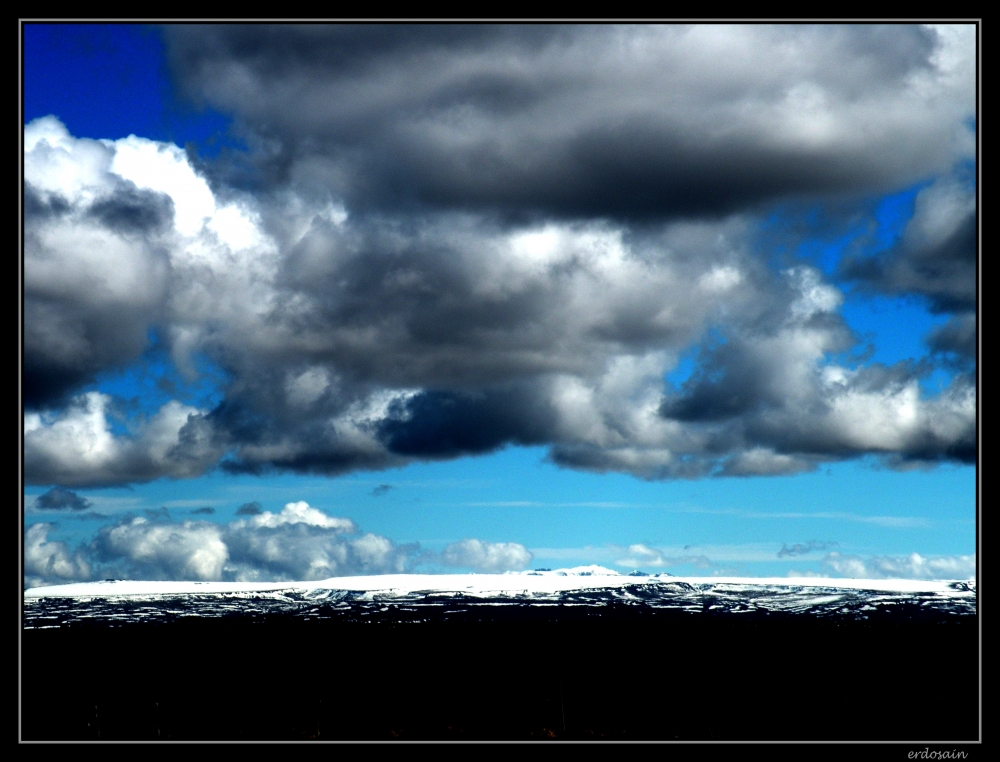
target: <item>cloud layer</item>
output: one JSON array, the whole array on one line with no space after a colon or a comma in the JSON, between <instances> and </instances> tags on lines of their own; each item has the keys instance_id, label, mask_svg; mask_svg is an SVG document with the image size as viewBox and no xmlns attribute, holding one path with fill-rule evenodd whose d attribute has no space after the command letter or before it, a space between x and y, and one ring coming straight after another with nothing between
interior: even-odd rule
<instances>
[{"instance_id":1,"label":"cloud layer","mask_svg":"<svg viewBox=\"0 0 1000 762\"><path fill-rule=\"evenodd\" d=\"M329 475L492 451L509 444L545 445L558 465L656 478L796 473L824 461L874 454L898 465L975 460L974 197L958 168L972 156L973 42L971 27L713 26L171 27L166 31L177 81L189 94L235 114L253 153L199 164L177 147L133 136L116 141L75 138L52 116L25 127L25 472L27 483L81 487L196 476L217 466L251 474L277 469ZM837 277L883 293L916 295L952 319L929 338L930 362L858 365L833 360L858 344L838 312L844 288L808 265L773 267L755 246L762 215L776 203L855 198L930 178L901 241L873 258L847 262ZM301 522L252 529L278 532L272 543L301 546L306 567L267 566L262 546L234 535L217 540L243 561L221 560L197 522L171 539L179 555L144 562L163 571L221 570L226 562L281 575L363 565L384 551L325 539L332 528ZM205 361L221 371L221 403L199 407L175 399L138 418L87 384L136 362L155 336L188 381ZM957 370L948 389L931 397L919 387L936 362ZM663 381L691 349L698 349L695 372L679 385ZM155 527L136 524L106 548L132 547ZM489 553L461 547L453 555L488 565ZM190 544L206 544L202 562L182 561Z\"/></svg>"},{"instance_id":2,"label":"cloud layer","mask_svg":"<svg viewBox=\"0 0 1000 762\"><path fill-rule=\"evenodd\" d=\"M823 565L831 571L841 576L858 578L949 579L964 579L976 577L976 555L940 556L922 556L915 552L907 556L886 556L865 558L857 555L842 555L838 553L830 553L823 559Z\"/></svg>"},{"instance_id":3,"label":"cloud layer","mask_svg":"<svg viewBox=\"0 0 1000 762\"><path fill-rule=\"evenodd\" d=\"M30 587L101 578L256 581L316 580L339 576L417 572L430 566L482 573L499 573L529 569L534 556L522 543L490 542L470 537L447 545L439 552L421 549L417 543L399 544L384 536L361 532L351 519L332 517L302 501L287 503L280 512L272 513L248 503L227 525L201 520L172 521L167 511L148 511L146 516L129 515L99 529L90 541L74 549L64 542L48 539L55 525L45 522L29 525L24 534L24 586ZM851 578L966 579L976 576L976 555L928 556L914 552L906 556L864 556L828 551L818 562L823 574ZM615 566L651 570L687 567L696 575L741 574L694 550L673 555L639 542L626 547L572 549L573 558L594 557L614 559ZM811 555L838 545L834 542L812 541L783 546L776 556L783 559ZM759 561L773 559L773 553L758 549L732 557L727 561ZM557 558L566 551L543 550L545 558ZM790 571L791 576L820 576L813 572Z\"/></svg>"},{"instance_id":4,"label":"cloud layer","mask_svg":"<svg viewBox=\"0 0 1000 762\"><path fill-rule=\"evenodd\" d=\"M238 116L248 133L268 147L274 177L301 179L330 189L353 208L463 210L563 217L661 218L679 215L726 214L784 197L892 188L949 167L956 142L969 141L961 126L975 95L973 27L823 25L465 26L177 26L166 29L175 70L190 93Z\"/></svg>"},{"instance_id":5,"label":"cloud layer","mask_svg":"<svg viewBox=\"0 0 1000 762\"><path fill-rule=\"evenodd\" d=\"M486 572L526 569L533 556L519 543L492 543L470 538L449 545L440 553L422 551L417 544L400 545L383 536L370 533L361 534L352 520L330 516L302 501L289 503L279 512L241 510L237 519L224 525L200 520L171 521L166 511L143 516L129 516L99 529L92 541L74 551L62 542L48 540L51 523L32 524L25 532L25 586L33 586L88 579L99 576L138 579L270 581L316 580L339 576L409 572L419 564L435 564Z\"/></svg>"}]
</instances>

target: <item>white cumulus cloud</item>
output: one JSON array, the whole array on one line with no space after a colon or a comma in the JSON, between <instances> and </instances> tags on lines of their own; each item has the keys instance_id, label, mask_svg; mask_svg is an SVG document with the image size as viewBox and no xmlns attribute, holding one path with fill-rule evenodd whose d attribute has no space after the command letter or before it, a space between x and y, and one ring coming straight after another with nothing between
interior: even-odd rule
<instances>
[{"instance_id":1,"label":"white cumulus cloud","mask_svg":"<svg viewBox=\"0 0 1000 762\"><path fill-rule=\"evenodd\" d=\"M154 523L143 517L134 517L114 526L102 528L94 542L94 549L103 561L123 561L128 570L142 578L151 579L188 579L209 581L221 579L222 571L229 554L220 526L207 522L186 521L182 523Z\"/></svg>"},{"instance_id":2,"label":"white cumulus cloud","mask_svg":"<svg viewBox=\"0 0 1000 762\"><path fill-rule=\"evenodd\" d=\"M68 486L90 486L146 480L166 475L177 477L197 476L216 463L220 453L212 438L210 425L205 417L206 411L172 400L164 405L137 431L119 434L112 432L112 397L95 391L76 397L66 409L58 413L26 413L24 417L24 450L25 468L37 481Z\"/></svg>"},{"instance_id":3,"label":"white cumulus cloud","mask_svg":"<svg viewBox=\"0 0 1000 762\"><path fill-rule=\"evenodd\" d=\"M72 552L64 542L47 540L53 525L46 523L37 523L30 526L24 534L24 586L31 587L89 579L91 570L83 554Z\"/></svg>"},{"instance_id":4,"label":"white cumulus cloud","mask_svg":"<svg viewBox=\"0 0 1000 762\"><path fill-rule=\"evenodd\" d=\"M446 546L439 558L447 566L469 567L478 572L493 573L511 570L521 570L527 568L534 557L523 545L516 543L496 543L486 542L476 539L464 539Z\"/></svg>"},{"instance_id":5,"label":"white cumulus cloud","mask_svg":"<svg viewBox=\"0 0 1000 762\"><path fill-rule=\"evenodd\" d=\"M297 501L286 504L281 512L276 514L265 511L248 519L236 522L233 527L274 528L284 525L301 524L334 530L338 532L356 532L356 525L351 520L344 518L331 517L310 506L304 501Z\"/></svg>"},{"instance_id":6,"label":"white cumulus cloud","mask_svg":"<svg viewBox=\"0 0 1000 762\"><path fill-rule=\"evenodd\" d=\"M62 543L44 543L47 524L31 529L32 579L84 579L93 568L100 568L105 575L142 579L166 579L268 581L312 580L363 574L405 573L429 559L485 572L523 569L531 562L531 553L518 543L492 543L471 539L450 545L442 555L421 553L418 544L399 544L389 538L372 533L359 534L353 520L329 516L304 501L290 502L278 513L264 512L224 524L201 521L173 522L166 518L128 517L111 526L101 528L89 546L73 557Z\"/></svg>"},{"instance_id":7,"label":"white cumulus cloud","mask_svg":"<svg viewBox=\"0 0 1000 762\"><path fill-rule=\"evenodd\" d=\"M905 556L888 556L863 557L855 555L844 555L834 552L827 555L823 560L824 566L842 576L858 578L889 578L962 580L974 577L976 573L976 555L923 556L915 552Z\"/></svg>"}]
</instances>

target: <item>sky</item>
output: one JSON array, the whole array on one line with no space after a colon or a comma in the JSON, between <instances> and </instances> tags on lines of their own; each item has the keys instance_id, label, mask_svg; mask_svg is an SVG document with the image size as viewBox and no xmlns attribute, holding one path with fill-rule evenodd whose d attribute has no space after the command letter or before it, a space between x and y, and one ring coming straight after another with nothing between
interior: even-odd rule
<instances>
[{"instance_id":1,"label":"sky","mask_svg":"<svg viewBox=\"0 0 1000 762\"><path fill-rule=\"evenodd\" d=\"M976 28L971 25L23 25L23 514L25 587L92 579L297 580L393 572L497 572L584 565L680 575L970 578L976 569L976 124Z\"/></svg>"}]
</instances>

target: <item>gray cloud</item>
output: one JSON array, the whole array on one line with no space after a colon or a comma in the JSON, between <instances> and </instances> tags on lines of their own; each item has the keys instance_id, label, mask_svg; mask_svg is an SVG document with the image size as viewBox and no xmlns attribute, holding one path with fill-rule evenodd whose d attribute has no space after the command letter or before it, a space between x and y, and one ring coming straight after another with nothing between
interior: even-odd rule
<instances>
[{"instance_id":1,"label":"gray cloud","mask_svg":"<svg viewBox=\"0 0 1000 762\"><path fill-rule=\"evenodd\" d=\"M76 398L59 415L28 413L25 417L24 454L26 481L30 483L56 483L68 486L94 486L151 480L166 475L186 477L199 475L217 462L221 453L215 443L201 411L175 401L168 402L132 436L114 437L109 418L112 401L109 396L98 392L91 392Z\"/></svg>"},{"instance_id":2,"label":"gray cloud","mask_svg":"<svg viewBox=\"0 0 1000 762\"><path fill-rule=\"evenodd\" d=\"M53 117L25 129L25 481L79 487L198 475L218 465L237 474L281 469L329 475L492 451L510 444L546 446L559 465L655 478L796 473L826 461L873 453L900 467L975 457L975 391L969 370L968 224L971 196L950 168L971 152L965 119L974 111L971 44L960 28L815 26L474 27L169 27L166 32L179 84L213 105L234 111L252 146L250 182L223 159L194 166L182 150L134 137L111 142L73 139ZM939 397L921 395L918 382L930 362L846 369L829 358L858 343L837 313L841 293L819 272L803 266L776 273L756 250L762 210L782 199L856 198L933 176L898 247L842 274L877 291L923 294L935 309L959 312L929 339L935 361L958 363L962 371ZM192 381L206 359L221 371L223 400L210 411L173 401L121 430L113 398L80 389L95 375L138 358L153 329L182 376ZM683 351L703 347L693 376L675 389L663 384Z\"/></svg>"},{"instance_id":3,"label":"gray cloud","mask_svg":"<svg viewBox=\"0 0 1000 762\"><path fill-rule=\"evenodd\" d=\"M88 499L70 490L57 486L38 496L33 505L37 509L82 511L90 507L91 503Z\"/></svg>"},{"instance_id":4,"label":"gray cloud","mask_svg":"<svg viewBox=\"0 0 1000 762\"><path fill-rule=\"evenodd\" d=\"M98 141L72 139L54 117L36 121L36 130L26 133L24 208L24 404L35 409L61 400L100 371L119 368L137 357L147 345L147 333L165 306L169 266L165 240L173 221L173 200L166 194L139 187L111 171L116 151Z\"/></svg>"},{"instance_id":5,"label":"gray cloud","mask_svg":"<svg viewBox=\"0 0 1000 762\"><path fill-rule=\"evenodd\" d=\"M380 484L373 489L371 495L377 497L385 494L389 491L394 488L392 484Z\"/></svg>"},{"instance_id":6,"label":"gray cloud","mask_svg":"<svg viewBox=\"0 0 1000 762\"><path fill-rule=\"evenodd\" d=\"M204 506L193 510L191 513L195 515L210 515L215 513L215 508L208 506Z\"/></svg>"},{"instance_id":7,"label":"gray cloud","mask_svg":"<svg viewBox=\"0 0 1000 762\"><path fill-rule=\"evenodd\" d=\"M489 452L511 442L524 445L545 443L550 437L552 428L551 413L544 404L537 404L530 389L521 392L492 389L486 392L464 393L425 391L395 405L380 425L379 435L390 451L403 455L448 457Z\"/></svg>"},{"instance_id":8,"label":"gray cloud","mask_svg":"<svg viewBox=\"0 0 1000 762\"><path fill-rule=\"evenodd\" d=\"M926 298L937 312L970 311L975 309L977 261L976 196L973 180L960 174L945 176L921 191L916 198L914 214L905 229L898 245L875 257L846 259L843 266L844 276L858 280L869 288L892 294L916 294Z\"/></svg>"},{"instance_id":9,"label":"gray cloud","mask_svg":"<svg viewBox=\"0 0 1000 762\"><path fill-rule=\"evenodd\" d=\"M165 29L175 72L191 94L235 115L269 158L262 171L276 180L303 179L327 187L354 208L438 208L580 217L658 218L680 214L723 214L778 198L884 188L911 181L949 165L958 114L971 104L972 83L955 77L956 65L971 73L972 59L942 62L942 52L955 50L951 37L921 26L748 26L410 26L196 26Z\"/></svg>"},{"instance_id":10,"label":"gray cloud","mask_svg":"<svg viewBox=\"0 0 1000 762\"><path fill-rule=\"evenodd\" d=\"M103 228L112 230L122 234L148 235L152 232L166 230L173 224L174 206L172 199L167 195L139 189L132 183L126 181L121 183L114 193L91 203L84 213L99 222Z\"/></svg>"},{"instance_id":11,"label":"gray cloud","mask_svg":"<svg viewBox=\"0 0 1000 762\"><path fill-rule=\"evenodd\" d=\"M967 376L956 376L949 388L936 400L922 400L918 381L932 366L903 362L888 366L876 363L853 370L817 361L825 353L842 351L853 345L852 337L834 311L840 300L840 293L819 281L813 271L803 270L791 274L799 281L800 297L791 306L786 323L773 329L735 334L726 341L705 351L696 373L676 392L666 396L660 410L664 418L698 425L705 438L707 452L727 453L722 472L733 475L793 473L813 467L818 459L837 459L865 452L881 453L897 462L955 459L971 463L975 457L975 390Z\"/></svg>"},{"instance_id":12,"label":"gray cloud","mask_svg":"<svg viewBox=\"0 0 1000 762\"><path fill-rule=\"evenodd\" d=\"M789 547L787 544L783 543L781 548L777 555L780 558L792 557L807 554L819 550L824 550L828 548L837 546L838 542L823 542L811 540L806 543L796 543Z\"/></svg>"},{"instance_id":13,"label":"gray cloud","mask_svg":"<svg viewBox=\"0 0 1000 762\"><path fill-rule=\"evenodd\" d=\"M236 512L236 516L252 516L261 514L263 511L263 507L258 501L253 501L241 505Z\"/></svg>"},{"instance_id":14,"label":"gray cloud","mask_svg":"<svg viewBox=\"0 0 1000 762\"><path fill-rule=\"evenodd\" d=\"M964 368L975 362L977 347L977 330L975 313L960 313L950 318L948 322L933 331L928 338L928 343L932 351L953 358L953 362Z\"/></svg>"}]
</instances>

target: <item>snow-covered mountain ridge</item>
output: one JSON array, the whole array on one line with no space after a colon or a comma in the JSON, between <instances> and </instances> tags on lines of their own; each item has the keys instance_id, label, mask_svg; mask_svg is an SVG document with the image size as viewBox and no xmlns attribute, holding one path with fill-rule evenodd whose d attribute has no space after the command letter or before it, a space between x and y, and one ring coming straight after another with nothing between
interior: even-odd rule
<instances>
[{"instance_id":1,"label":"snow-covered mountain ridge","mask_svg":"<svg viewBox=\"0 0 1000 762\"><path fill-rule=\"evenodd\" d=\"M688 578L665 575L625 574L595 566L499 574L397 575L342 577L310 582L105 581L29 589L24 594L24 627L31 628L57 627L79 623L167 622L186 617L277 617L414 622L472 617L478 620L543 616L557 619L585 612L602 616L622 616L630 612L680 612L714 614L795 614L863 620L876 616L881 618L946 620L976 613L976 590L974 581L878 580L808 578Z\"/></svg>"},{"instance_id":2,"label":"snow-covered mountain ridge","mask_svg":"<svg viewBox=\"0 0 1000 762\"><path fill-rule=\"evenodd\" d=\"M80 598L118 596L136 598L197 595L242 596L252 594L296 593L314 597L325 591L343 591L397 594L452 592L474 596L511 595L633 587L637 585L680 585L733 591L772 588L814 588L909 593L954 593L957 587L974 591L975 583L971 581L892 579L857 579L802 577L678 577L665 574L625 574L599 566L593 565L565 569L510 572L499 574L406 574L340 577L314 581L286 582L230 582L111 580L31 588L23 592L25 599L61 597Z\"/></svg>"}]
</instances>

